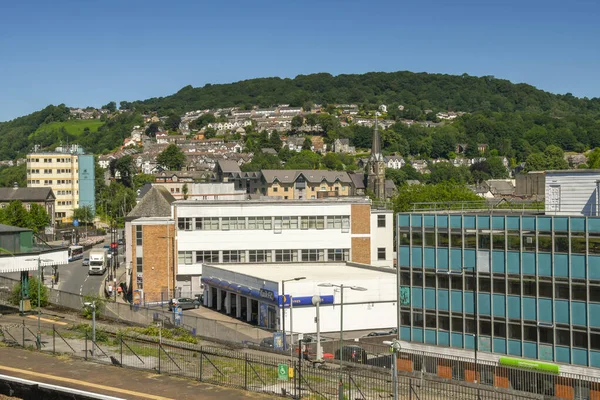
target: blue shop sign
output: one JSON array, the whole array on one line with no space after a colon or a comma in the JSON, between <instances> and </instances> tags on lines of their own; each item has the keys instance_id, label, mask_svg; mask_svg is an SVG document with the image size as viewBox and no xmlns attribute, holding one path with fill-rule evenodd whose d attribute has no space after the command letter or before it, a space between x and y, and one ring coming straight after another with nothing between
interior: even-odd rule
<instances>
[{"instance_id":1,"label":"blue shop sign","mask_svg":"<svg viewBox=\"0 0 600 400\"><path fill-rule=\"evenodd\" d=\"M299 306L312 305L312 296L300 296L296 297L292 297L293 301L293 306ZM278 301L279 306L285 305L289 307L290 301L290 295L282 295L284 296L279 296ZM334 295L321 295L321 304L334 304Z\"/></svg>"}]
</instances>

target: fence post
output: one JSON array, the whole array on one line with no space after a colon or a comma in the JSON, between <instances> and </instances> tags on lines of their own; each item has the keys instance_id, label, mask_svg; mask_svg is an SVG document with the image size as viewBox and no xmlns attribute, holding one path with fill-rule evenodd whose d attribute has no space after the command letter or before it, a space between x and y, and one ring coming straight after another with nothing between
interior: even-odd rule
<instances>
[{"instance_id":1,"label":"fence post","mask_svg":"<svg viewBox=\"0 0 600 400\"><path fill-rule=\"evenodd\" d=\"M86 330L85 335L85 349L84 347L85 354L85 358L86 362L88 358L88 353L87 348L88 342L87 344L88 334Z\"/></svg>"},{"instance_id":2,"label":"fence post","mask_svg":"<svg viewBox=\"0 0 600 400\"><path fill-rule=\"evenodd\" d=\"M55 337L56 335L55 326L53 323L53 336L52 334L53 342L53 355L56 352L55 347Z\"/></svg>"},{"instance_id":3,"label":"fence post","mask_svg":"<svg viewBox=\"0 0 600 400\"><path fill-rule=\"evenodd\" d=\"M412 378L409 377L409 400L412 400Z\"/></svg>"},{"instance_id":4,"label":"fence post","mask_svg":"<svg viewBox=\"0 0 600 400\"><path fill-rule=\"evenodd\" d=\"M123 338L121 335L120 340L120 363L122 367L123 365Z\"/></svg>"},{"instance_id":5,"label":"fence post","mask_svg":"<svg viewBox=\"0 0 600 400\"><path fill-rule=\"evenodd\" d=\"M158 351L158 372L160 375L161 371L161 346L159 342Z\"/></svg>"},{"instance_id":6,"label":"fence post","mask_svg":"<svg viewBox=\"0 0 600 400\"><path fill-rule=\"evenodd\" d=\"M203 356L204 358L203 348L204 347L200 346L200 356L199 373L199 381L202 381L203 373Z\"/></svg>"},{"instance_id":7,"label":"fence post","mask_svg":"<svg viewBox=\"0 0 600 400\"><path fill-rule=\"evenodd\" d=\"M25 321L23 318L22 331L22 347L25 348Z\"/></svg>"},{"instance_id":8,"label":"fence post","mask_svg":"<svg viewBox=\"0 0 600 400\"><path fill-rule=\"evenodd\" d=\"M298 371L296 363L296 361L292 361L292 364L294 367L293 384L294 382L294 397L295 399L299 399L298 395L299 395L298 391L297 382Z\"/></svg>"},{"instance_id":9,"label":"fence post","mask_svg":"<svg viewBox=\"0 0 600 400\"><path fill-rule=\"evenodd\" d=\"M248 390L248 378L247 374L248 364L248 355L249 354L245 353L244 368L244 390Z\"/></svg>"}]
</instances>

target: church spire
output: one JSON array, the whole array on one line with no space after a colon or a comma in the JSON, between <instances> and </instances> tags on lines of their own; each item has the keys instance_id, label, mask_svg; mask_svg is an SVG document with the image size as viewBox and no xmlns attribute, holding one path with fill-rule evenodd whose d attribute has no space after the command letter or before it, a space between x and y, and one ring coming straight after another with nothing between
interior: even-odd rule
<instances>
[{"instance_id":1,"label":"church spire","mask_svg":"<svg viewBox=\"0 0 600 400\"><path fill-rule=\"evenodd\" d=\"M373 134L372 142L371 157L372 160L376 160L378 161L383 159L381 152L381 144L380 135L378 129L378 121L377 117L379 112L375 112L375 126Z\"/></svg>"}]
</instances>

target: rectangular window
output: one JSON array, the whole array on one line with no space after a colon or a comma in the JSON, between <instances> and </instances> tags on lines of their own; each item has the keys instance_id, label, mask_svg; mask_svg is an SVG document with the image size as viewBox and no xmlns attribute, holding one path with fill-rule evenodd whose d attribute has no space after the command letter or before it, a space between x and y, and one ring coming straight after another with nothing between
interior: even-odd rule
<instances>
[{"instance_id":1,"label":"rectangular window","mask_svg":"<svg viewBox=\"0 0 600 400\"><path fill-rule=\"evenodd\" d=\"M522 244L524 252L525 251L535 251L536 249L536 239L535 235L528 234L524 234L523 236L523 240Z\"/></svg>"},{"instance_id":2,"label":"rectangular window","mask_svg":"<svg viewBox=\"0 0 600 400\"><path fill-rule=\"evenodd\" d=\"M506 286L506 282L503 278L501 279L497 279L497 278L493 280L493 289L494 293L505 294Z\"/></svg>"},{"instance_id":3,"label":"rectangular window","mask_svg":"<svg viewBox=\"0 0 600 400\"><path fill-rule=\"evenodd\" d=\"M467 230L464 234L464 246L465 248L474 249L476 248L477 238L476 240L476 235L475 231Z\"/></svg>"},{"instance_id":4,"label":"rectangular window","mask_svg":"<svg viewBox=\"0 0 600 400\"><path fill-rule=\"evenodd\" d=\"M568 330L556 329L556 344L562 346L570 346L570 335Z\"/></svg>"},{"instance_id":5,"label":"rectangular window","mask_svg":"<svg viewBox=\"0 0 600 400\"><path fill-rule=\"evenodd\" d=\"M509 334L508 338L510 339L514 339L521 340L521 326L517 324L509 324L509 329L508 334Z\"/></svg>"},{"instance_id":6,"label":"rectangular window","mask_svg":"<svg viewBox=\"0 0 600 400\"><path fill-rule=\"evenodd\" d=\"M226 263L240 263L245 262L245 251L243 250L226 250L222 252L223 254L223 262Z\"/></svg>"},{"instance_id":7,"label":"rectangular window","mask_svg":"<svg viewBox=\"0 0 600 400\"><path fill-rule=\"evenodd\" d=\"M434 314L427 313L425 319L427 328L436 328L436 315Z\"/></svg>"},{"instance_id":8,"label":"rectangular window","mask_svg":"<svg viewBox=\"0 0 600 400\"><path fill-rule=\"evenodd\" d=\"M437 277L438 281L438 288L441 289L448 289L449 287L449 277L447 276L440 275Z\"/></svg>"},{"instance_id":9,"label":"rectangular window","mask_svg":"<svg viewBox=\"0 0 600 400\"><path fill-rule=\"evenodd\" d=\"M543 232L538 235L538 251L543 252L551 252L552 250L552 240L551 233L549 232Z\"/></svg>"},{"instance_id":10,"label":"rectangular window","mask_svg":"<svg viewBox=\"0 0 600 400\"><path fill-rule=\"evenodd\" d=\"M520 295L521 293L521 282L518 280L509 280L508 289L508 294L511 295Z\"/></svg>"},{"instance_id":11,"label":"rectangular window","mask_svg":"<svg viewBox=\"0 0 600 400\"><path fill-rule=\"evenodd\" d=\"M522 285L523 283L523 295L526 296L530 296L535 297L537 294L536 286L536 282L532 280L523 280Z\"/></svg>"},{"instance_id":12,"label":"rectangular window","mask_svg":"<svg viewBox=\"0 0 600 400\"><path fill-rule=\"evenodd\" d=\"M413 246L422 246L423 244L423 236L421 232L413 231L412 234L412 240Z\"/></svg>"},{"instance_id":13,"label":"rectangular window","mask_svg":"<svg viewBox=\"0 0 600 400\"><path fill-rule=\"evenodd\" d=\"M585 237L581 237L573 236L571 238L571 252L575 254L585 254L586 252L586 244Z\"/></svg>"},{"instance_id":14,"label":"rectangular window","mask_svg":"<svg viewBox=\"0 0 600 400\"><path fill-rule=\"evenodd\" d=\"M142 226L138 225L137 227L136 225L136 245L138 246L142 246Z\"/></svg>"},{"instance_id":15,"label":"rectangular window","mask_svg":"<svg viewBox=\"0 0 600 400\"><path fill-rule=\"evenodd\" d=\"M185 264L187 265L192 264L193 252L191 251L179 251L178 254L178 263L181 264Z\"/></svg>"},{"instance_id":16,"label":"rectangular window","mask_svg":"<svg viewBox=\"0 0 600 400\"><path fill-rule=\"evenodd\" d=\"M555 283L555 298L560 299L564 299L568 300L570 296L569 295L569 285L566 283Z\"/></svg>"},{"instance_id":17,"label":"rectangular window","mask_svg":"<svg viewBox=\"0 0 600 400\"><path fill-rule=\"evenodd\" d=\"M254 263L266 262L270 262L272 261L271 250L250 250L249 253L249 262Z\"/></svg>"},{"instance_id":18,"label":"rectangular window","mask_svg":"<svg viewBox=\"0 0 600 400\"><path fill-rule=\"evenodd\" d=\"M572 300L581 301L586 301L587 299L586 294L586 290L585 285L575 284L573 284L571 288L571 298Z\"/></svg>"},{"instance_id":19,"label":"rectangular window","mask_svg":"<svg viewBox=\"0 0 600 400\"><path fill-rule=\"evenodd\" d=\"M424 240L425 246L428 246L433 247L436 245L435 238L435 233L433 232L428 232L426 231L424 235Z\"/></svg>"},{"instance_id":20,"label":"rectangular window","mask_svg":"<svg viewBox=\"0 0 600 400\"><path fill-rule=\"evenodd\" d=\"M451 319L452 325L452 331L454 332L458 332L462 333L463 331L463 319L459 317L454 317Z\"/></svg>"},{"instance_id":21,"label":"rectangular window","mask_svg":"<svg viewBox=\"0 0 600 400\"><path fill-rule=\"evenodd\" d=\"M301 216L301 228L304 229L324 229L325 223L325 217L323 216Z\"/></svg>"},{"instance_id":22,"label":"rectangular window","mask_svg":"<svg viewBox=\"0 0 600 400\"><path fill-rule=\"evenodd\" d=\"M327 252L328 261L347 261L349 258L349 249L328 249Z\"/></svg>"},{"instance_id":23,"label":"rectangular window","mask_svg":"<svg viewBox=\"0 0 600 400\"><path fill-rule=\"evenodd\" d=\"M278 262L297 262L298 260L298 250L285 249L283 250L275 250L275 261Z\"/></svg>"},{"instance_id":24,"label":"rectangular window","mask_svg":"<svg viewBox=\"0 0 600 400\"><path fill-rule=\"evenodd\" d=\"M268 230L272 229L272 217L249 217L248 220L248 229L253 230Z\"/></svg>"},{"instance_id":25,"label":"rectangular window","mask_svg":"<svg viewBox=\"0 0 600 400\"><path fill-rule=\"evenodd\" d=\"M139 273L143 273L143 258L141 257L136 257L136 272Z\"/></svg>"},{"instance_id":26,"label":"rectangular window","mask_svg":"<svg viewBox=\"0 0 600 400\"><path fill-rule=\"evenodd\" d=\"M505 238L504 234L496 233L492 236L492 243L493 249L500 250L504 250L505 248Z\"/></svg>"},{"instance_id":27,"label":"rectangular window","mask_svg":"<svg viewBox=\"0 0 600 400\"><path fill-rule=\"evenodd\" d=\"M451 247L456 248L461 248L462 246L462 234L460 233L452 233L451 236Z\"/></svg>"},{"instance_id":28,"label":"rectangular window","mask_svg":"<svg viewBox=\"0 0 600 400\"><path fill-rule=\"evenodd\" d=\"M342 224L343 218L348 218L344 216L328 216L327 219L327 228L330 229L340 229L342 228Z\"/></svg>"},{"instance_id":29,"label":"rectangular window","mask_svg":"<svg viewBox=\"0 0 600 400\"><path fill-rule=\"evenodd\" d=\"M245 217L222 217L221 220L221 230L245 230L246 228L246 222Z\"/></svg>"},{"instance_id":30,"label":"rectangular window","mask_svg":"<svg viewBox=\"0 0 600 400\"><path fill-rule=\"evenodd\" d=\"M563 253L568 253L569 249L569 241L568 237L564 236L555 236L555 241L554 245L555 247L554 251L556 252Z\"/></svg>"},{"instance_id":31,"label":"rectangular window","mask_svg":"<svg viewBox=\"0 0 600 400\"><path fill-rule=\"evenodd\" d=\"M215 217L198 217L195 221L195 229L198 230L218 230L219 228L219 218Z\"/></svg>"},{"instance_id":32,"label":"rectangular window","mask_svg":"<svg viewBox=\"0 0 600 400\"><path fill-rule=\"evenodd\" d=\"M378 248L377 250L377 254L378 260L386 260L386 248Z\"/></svg>"},{"instance_id":33,"label":"rectangular window","mask_svg":"<svg viewBox=\"0 0 600 400\"><path fill-rule=\"evenodd\" d=\"M192 231L192 218L187 217L185 218L178 218L178 230Z\"/></svg>"},{"instance_id":34,"label":"rectangular window","mask_svg":"<svg viewBox=\"0 0 600 400\"><path fill-rule=\"evenodd\" d=\"M452 278L451 276L451 281L452 289L461 290L462 290L463 284L462 277L458 277L454 276Z\"/></svg>"},{"instance_id":35,"label":"rectangular window","mask_svg":"<svg viewBox=\"0 0 600 400\"><path fill-rule=\"evenodd\" d=\"M218 263L219 261L219 252L217 251L196 251L196 263Z\"/></svg>"},{"instance_id":36,"label":"rectangular window","mask_svg":"<svg viewBox=\"0 0 600 400\"><path fill-rule=\"evenodd\" d=\"M479 234L478 239L478 244L480 249L490 249L491 242L491 238L490 234L486 233L482 234Z\"/></svg>"},{"instance_id":37,"label":"rectangular window","mask_svg":"<svg viewBox=\"0 0 600 400\"><path fill-rule=\"evenodd\" d=\"M323 261L324 259L324 250L320 249L303 249L302 252L302 261L310 261L308 262Z\"/></svg>"},{"instance_id":38,"label":"rectangular window","mask_svg":"<svg viewBox=\"0 0 600 400\"><path fill-rule=\"evenodd\" d=\"M524 340L526 341L537 342L537 327L535 326L524 325Z\"/></svg>"},{"instance_id":39,"label":"rectangular window","mask_svg":"<svg viewBox=\"0 0 600 400\"><path fill-rule=\"evenodd\" d=\"M508 250L512 250L519 251L520 249L520 236L517 234L509 234L507 237L507 244Z\"/></svg>"},{"instance_id":40,"label":"rectangular window","mask_svg":"<svg viewBox=\"0 0 600 400\"><path fill-rule=\"evenodd\" d=\"M544 282L540 281L538 284L539 297L552 298L552 283L548 282Z\"/></svg>"},{"instance_id":41,"label":"rectangular window","mask_svg":"<svg viewBox=\"0 0 600 400\"><path fill-rule=\"evenodd\" d=\"M379 215L378 214L377 223L378 228L385 228L386 226L386 216L384 215Z\"/></svg>"}]
</instances>

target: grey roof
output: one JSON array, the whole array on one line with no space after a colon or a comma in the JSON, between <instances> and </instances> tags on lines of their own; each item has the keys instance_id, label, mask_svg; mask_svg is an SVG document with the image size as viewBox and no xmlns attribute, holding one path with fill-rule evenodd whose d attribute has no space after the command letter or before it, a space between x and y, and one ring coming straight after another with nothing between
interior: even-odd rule
<instances>
[{"instance_id":1,"label":"grey roof","mask_svg":"<svg viewBox=\"0 0 600 400\"><path fill-rule=\"evenodd\" d=\"M278 154L275 149L271 148L261 148L261 152L267 154L272 154L276 155Z\"/></svg>"},{"instance_id":2,"label":"grey roof","mask_svg":"<svg viewBox=\"0 0 600 400\"><path fill-rule=\"evenodd\" d=\"M8 225L0 224L0 233L11 232L25 232L32 231L29 229L18 227Z\"/></svg>"},{"instance_id":3,"label":"grey roof","mask_svg":"<svg viewBox=\"0 0 600 400\"><path fill-rule=\"evenodd\" d=\"M339 138L341 139L336 139L338 140L340 144L345 145L349 145L350 143L349 139L347 138Z\"/></svg>"},{"instance_id":4,"label":"grey roof","mask_svg":"<svg viewBox=\"0 0 600 400\"><path fill-rule=\"evenodd\" d=\"M175 200L174 198L164 186L152 186L152 188L144 195L140 201L127 216L127 219L133 219L143 217L171 217L171 205Z\"/></svg>"},{"instance_id":5,"label":"grey roof","mask_svg":"<svg viewBox=\"0 0 600 400\"><path fill-rule=\"evenodd\" d=\"M230 160L219 159L218 161L218 165L222 172L225 173L240 173L241 171L236 161Z\"/></svg>"},{"instance_id":6,"label":"grey roof","mask_svg":"<svg viewBox=\"0 0 600 400\"><path fill-rule=\"evenodd\" d=\"M324 180L328 182L334 182L337 180L344 183L353 183L347 172L343 171L312 170L311 170L261 170L262 174L267 183L271 183L276 180L282 183L294 183L301 174L307 181L313 183L319 183Z\"/></svg>"},{"instance_id":7,"label":"grey roof","mask_svg":"<svg viewBox=\"0 0 600 400\"><path fill-rule=\"evenodd\" d=\"M365 181L365 174L363 173L349 173L349 177L350 177L355 188L356 189L364 189L366 188Z\"/></svg>"},{"instance_id":8,"label":"grey roof","mask_svg":"<svg viewBox=\"0 0 600 400\"><path fill-rule=\"evenodd\" d=\"M386 179L385 182L385 189L388 190L392 190L392 191L396 190L396 186L392 179Z\"/></svg>"},{"instance_id":9,"label":"grey roof","mask_svg":"<svg viewBox=\"0 0 600 400\"><path fill-rule=\"evenodd\" d=\"M6 201L8 202L18 200L26 202L39 201L51 201L55 200L55 197L51 187L40 187L38 188L0 188L0 202Z\"/></svg>"},{"instance_id":10,"label":"grey roof","mask_svg":"<svg viewBox=\"0 0 600 400\"><path fill-rule=\"evenodd\" d=\"M486 183L493 194L508 195L512 195L515 191L515 187L511 181L499 180L487 180Z\"/></svg>"},{"instance_id":11,"label":"grey roof","mask_svg":"<svg viewBox=\"0 0 600 400\"><path fill-rule=\"evenodd\" d=\"M384 157L384 159L386 162L392 160L403 160L403 157L399 156L386 156L388 157Z\"/></svg>"}]
</instances>

